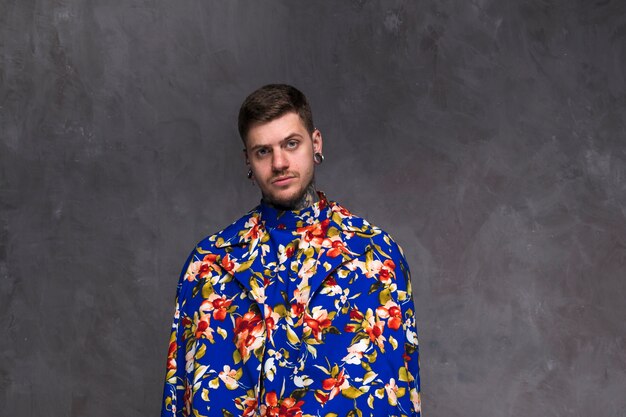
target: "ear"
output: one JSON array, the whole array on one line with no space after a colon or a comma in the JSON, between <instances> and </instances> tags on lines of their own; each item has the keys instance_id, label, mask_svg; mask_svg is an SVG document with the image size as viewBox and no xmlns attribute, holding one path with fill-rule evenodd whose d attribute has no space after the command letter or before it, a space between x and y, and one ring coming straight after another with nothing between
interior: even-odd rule
<instances>
[{"instance_id":1,"label":"ear","mask_svg":"<svg viewBox=\"0 0 626 417\"><path fill-rule=\"evenodd\" d=\"M323 153L322 151L323 145L323 141L321 133L318 129L315 129L313 133L312 132L313 152L316 153Z\"/></svg>"},{"instance_id":2,"label":"ear","mask_svg":"<svg viewBox=\"0 0 626 417\"><path fill-rule=\"evenodd\" d=\"M246 166L250 166L249 157L248 159L247 150L245 147L243 150L243 154Z\"/></svg>"}]
</instances>

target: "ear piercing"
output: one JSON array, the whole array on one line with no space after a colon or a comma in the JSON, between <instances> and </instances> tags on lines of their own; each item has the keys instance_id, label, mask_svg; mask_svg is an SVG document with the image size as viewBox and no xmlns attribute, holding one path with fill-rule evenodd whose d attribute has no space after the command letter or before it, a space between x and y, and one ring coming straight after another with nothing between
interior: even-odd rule
<instances>
[{"instance_id":1,"label":"ear piercing","mask_svg":"<svg viewBox=\"0 0 626 417\"><path fill-rule=\"evenodd\" d=\"M319 165L320 164L324 161L325 157L324 156L321 152L317 152L315 153L314 154L314 158L313 158L315 163Z\"/></svg>"}]
</instances>

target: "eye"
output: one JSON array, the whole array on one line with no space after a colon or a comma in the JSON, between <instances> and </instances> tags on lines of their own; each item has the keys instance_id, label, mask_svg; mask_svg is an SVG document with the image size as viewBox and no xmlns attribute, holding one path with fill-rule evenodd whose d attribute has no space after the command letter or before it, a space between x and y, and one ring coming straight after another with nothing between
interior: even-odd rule
<instances>
[{"instance_id":1,"label":"eye","mask_svg":"<svg viewBox=\"0 0 626 417\"><path fill-rule=\"evenodd\" d=\"M286 148L289 149L294 149L298 147L299 143L299 141L295 140L289 140L286 144Z\"/></svg>"},{"instance_id":2,"label":"eye","mask_svg":"<svg viewBox=\"0 0 626 417\"><path fill-rule=\"evenodd\" d=\"M260 148L256 150L255 153L257 157L262 157L267 155L268 153L269 155L269 149L265 148Z\"/></svg>"}]
</instances>

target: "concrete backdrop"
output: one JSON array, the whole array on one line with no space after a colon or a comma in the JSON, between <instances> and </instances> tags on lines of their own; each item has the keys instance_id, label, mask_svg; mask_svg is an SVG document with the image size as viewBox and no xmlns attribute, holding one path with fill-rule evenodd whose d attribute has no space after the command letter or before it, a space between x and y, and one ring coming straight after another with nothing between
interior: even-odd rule
<instances>
[{"instance_id":1,"label":"concrete backdrop","mask_svg":"<svg viewBox=\"0 0 626 417\"><path fill-rule=\"evenodd\" d=\"M460 0L315 2L0 0L0 416L151 416L159 413L168 335L178 274L189 251L199 239L224 227L259 201L258 191L247 181L235 122L239 104L250 91L268 82L291 82L310 96L317 124L324 134L326 161L320 168L317 183L328 195L390 232L402 244L412 268L421 346L424 414L429 417L482 416L626 416L626 2L622 0Z\"/></svg>"}]
</instances>

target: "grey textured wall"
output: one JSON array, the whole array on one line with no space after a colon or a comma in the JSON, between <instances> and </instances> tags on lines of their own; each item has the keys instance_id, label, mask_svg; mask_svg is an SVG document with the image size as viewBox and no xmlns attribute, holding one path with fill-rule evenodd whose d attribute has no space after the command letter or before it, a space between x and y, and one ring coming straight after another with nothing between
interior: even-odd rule
<instances>
[{"instance_id":1,"label":"grey textured wall","mask_svg":"<svg viewBox=\"0 0 626 417\"><path fill-rule=\"evenodd\" d=\"M247 180L234 120L240 103L249 92L267 82L292 82L311 97L317 124L324 134L326 160L318 175L318 186L334 199L389 231L403 246L412 268L422 348L423 402L426 416L626 416L626 2L622 0L466 0L299 2L0 0L0 416L150 416L159 412L169 325L178 273L194 242L226 225L258 202L258 192Z\"/></svg>"}]
</instances>

